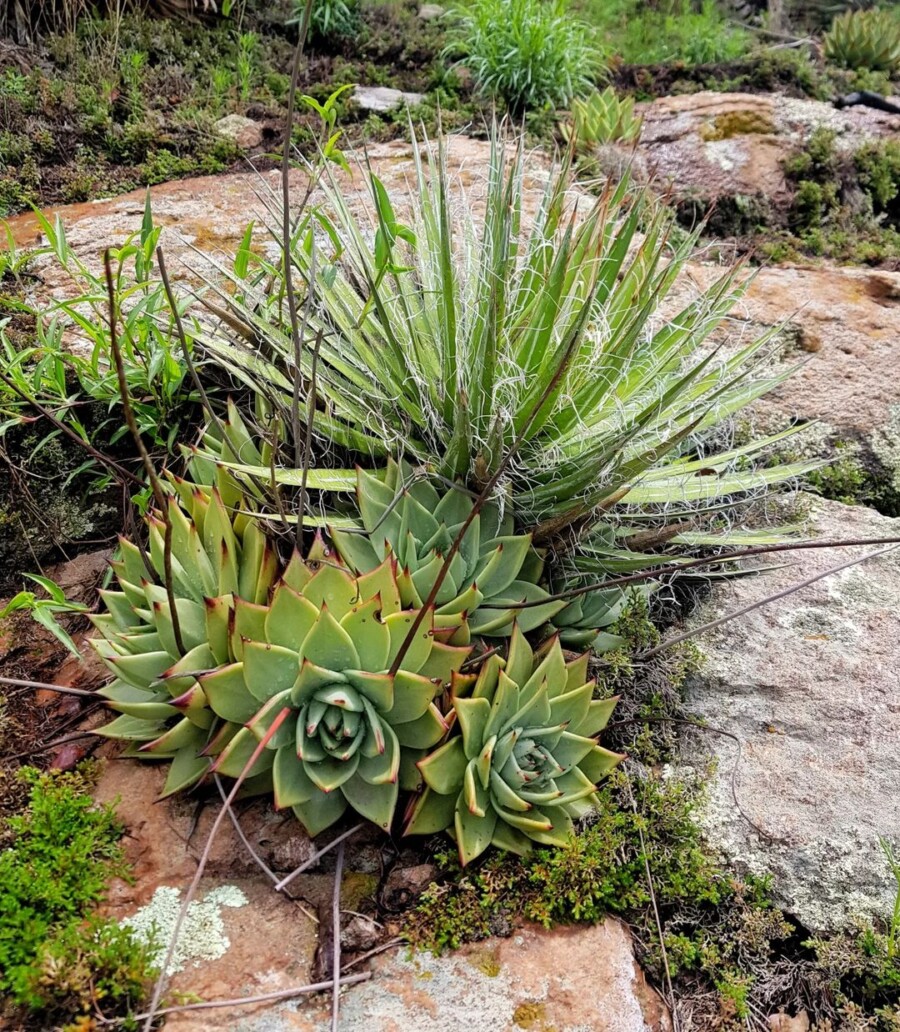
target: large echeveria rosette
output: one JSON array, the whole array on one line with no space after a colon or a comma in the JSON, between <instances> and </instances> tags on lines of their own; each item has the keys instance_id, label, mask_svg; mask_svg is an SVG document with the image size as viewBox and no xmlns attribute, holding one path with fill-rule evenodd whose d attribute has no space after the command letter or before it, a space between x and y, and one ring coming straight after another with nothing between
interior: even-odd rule
<instances>
[{"instance_id":1,"label":"large echeveria rosette","mask_svg":"<svg viewBox=\"0 0 900 1032\"><path fill-rule=\"evenodd\" d=\"M130 755L172 761L163 794L189 787L212 770L238 777L282 710L288 714L245 775L248 791L274 791L277 806L291 806L312 835L331 824L350 806L384 828L390 824L402 779L410 786L416 777L414 761L442 738L448 727L433 701L468 655L468 631L460 616L426 614L395 675L388 672L417 614L403 608L393 560L387 560L362 577L352 577L318 539L307 561L296 555L278 578L276 557L256 523L227 509L217 491L179 482L168 512L173 521L173 586L185 652L177 647L167 594L162 585L162 521L150 520L149 567L136 546L122 542L122 558L114 566L121 591L103 592L108 611L93 621L103 637L95 645L117 677L102 693L122 715L100 733L131 742Z\"/></svg>"},{"instance_id":2,"label":"large echeveria rosette","mask_svg":"<svg viewBox=\"0 0 900 1032\"><path fill-rule=\"evenodd\" d=\"M440 493L431 482L414 476L408 466L391 462L379 477L358 469L357 499L365 534L332 529L331 536L338 551L349 567L364 574L392 555L398 560L398 579L404 604L416 607L427 599L453 543L474 505L469 493L458 487L448 487ZM529 535L515 534L511 513L503 514L496 503L488 501L474 518L455 553L435 600L438 614L466 613L471 634L508 637L516 620L523 631L535 630L562 608L566 603L550 601L547 593L539 584L544 564ZM524 601L529 603L528 608L515 608Z\"/></svg>"},{"instance_id":3,"label":"large echeveria rosette","mask_svg":"<svg viewBox=\"0 0 900 1032\"><path fill-rule=\"evenodd\" d=\"M409 809L405 834L430 834L449 828L458 845L461 863L468 863L492 845L522 854L534 844L566 846L574 833L573 819L586 815L598 804L596 785L623 757L600 746L596 740L615 706L616 699L594 700L594 683L587 680L587 655L567 663L557 639L552 639L536 657L521 631L514 632L506 661L495 655L484 663L476 680L456 678L454 703L459 732L418 764L427 788Z\"/></svg>"}]
</instances>

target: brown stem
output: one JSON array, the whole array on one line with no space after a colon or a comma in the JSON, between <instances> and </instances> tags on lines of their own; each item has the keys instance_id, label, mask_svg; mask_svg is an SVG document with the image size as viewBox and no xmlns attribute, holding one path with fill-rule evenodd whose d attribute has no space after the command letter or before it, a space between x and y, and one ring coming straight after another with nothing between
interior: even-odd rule
<instances>
[{"instance_id":1,"label":"brown stem","mask_svg":"<svg viewBox=\"0 0 900 1032\"><path fill-rule=\"evenodd\" d=\"M109 305L110 342L117 374L118 384L126 423L132 436L148 477L155 500L165 527L164 540L164 583L173 626L173 634L177 648L182 655L186 654L174 592L171 563L173 529L168 507L168 500L157 475L155 468L141 436L134 414L122 355L117 333L117 308L111 262L111 252L108 248L104 253L104 265Z\"/></svg>"}]
</instances>

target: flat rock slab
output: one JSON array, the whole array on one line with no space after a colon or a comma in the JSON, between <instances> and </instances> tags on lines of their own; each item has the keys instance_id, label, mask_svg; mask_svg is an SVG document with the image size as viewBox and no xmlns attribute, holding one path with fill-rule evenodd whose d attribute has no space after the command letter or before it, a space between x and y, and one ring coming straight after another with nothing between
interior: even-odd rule
<instances>
[{"instance_id":1,"label":"flat rock slab","mask_svg":"<svg viewBox=\"0 0 900 1032\"><path fill-rule=\"evenodd\" d=\"M739 756L733 739L705 732L684 752L684 765L696 764L697 746L709 747L717 759L706 820L710 840L734 862L758 874L773 874L776 899L809 929L818 931L849 925L857 916L889 918L896 889L878 842L879 835L900 845L900 549L838 573L697 638L706 659L688 689L689 711L742 742ZM797 551L791 566L717 587L688 624L695 627L877 548ZM823 540L900 536L900 519L888 519L868 509L815 500L811 522Z\"/></svg>"},{"instance_id":2,"label":"flat rock slab","mask_svg":"<svg viewBox=\"0 0 900 1032\"><path fill-rule=\"evenodd\" d=\"M894 136L900 127L899 116L863 107L839 110L826 103L783 96L708 92L663 97L639 107L644 120L638 150L650 170L672 185L678 198L694 194L709 201L721 195L761 195L776 201L788 190L781 162L792 152L800 149L818 127L835 132L837 146L852 150L874 138Z\"/></svg>"},{"instance_id":3,"label":"flat rock slab","mask_svg":"<svg viewBox=\"0 0 900 1032\"><path fill-rule=\"evenodd\" d=\"M507 939L489 940L440 956L402 951L377 959L372 980L346 989L342 995L340 1029L362 1032L517 1032L522 1029L551 1032L667 1032L671 1027L668 1014L655 992L647 985L633 960L630 937L622 923L611 919L599 925L546 931L530 927ZM287 1004L229 1026L236 1032L327 1032L331 1029L330 1000L322 998L298 1004Z\"/></svg>"}]
</instances>

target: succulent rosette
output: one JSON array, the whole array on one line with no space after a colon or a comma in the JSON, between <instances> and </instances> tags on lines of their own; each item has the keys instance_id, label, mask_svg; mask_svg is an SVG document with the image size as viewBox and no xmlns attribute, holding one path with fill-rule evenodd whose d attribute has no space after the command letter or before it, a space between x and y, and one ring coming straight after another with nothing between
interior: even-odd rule
<instances>
[{"instance_id":1,"label":"succulent rosette","mask_svg":"<svg viewBox=\"0 0 900 1032\"><path fill-rule=\"evenodd\" d=\"M514 629L507 659L494 655L485 661L477 678L455 676L453 705L459 732L418 764L427 788L411 807L404 830L406 834L430 834L449 828L458 845L461 863L466 864L492 845L519 853L527 852L533 844L566 846L574 832L573 819L586 815L599 803L595 791L600 780L624 757L600 746L595 738L607 723L617 699L594 700L594 683L587 679L588 655L567 662L556 637L535 654L520 630Z\"/></svg>"},{"instance_id":2,"label":"succulent rosette","mask_svg":"<svg viewBox=\"0 0 900 1032\"><path fill-rule=\"evenodd\" d=\"M405 605L421 606L430 593L448 552L473 508L473 498L461 487L448 487L441 493L426 478L416 477L407 465L390 462L380 477L357 469L357 499L365 534L333 529L330 536L346 564L361 573L367 572L392 555L399 563L399 580ZM471 633L486 636L509 636L515 620L524 631L534 630L560 610L565 603L550 601L548 593L538 585L544 562L533 546L531 535L515 534L511 512L504 514L496 503L490 501L479 511L468 528L435 598L438 614L466 612ZM531 603L528 608L516 609L523 602Z\"/></svg>"},{"instance_id":3,"label":"succulent rosette","mask_svg":"<svg viewBox=\"0 0 900 1032\"><path fill-rule=\"evenodd\" d=\"M172 761L164 795L189 786L211 771L245 778L250 790L273 791L277 807L291 807L312 835L336 821L349 806L385 829L391 824L402 780L411 786L416 777L414 761L446 735L447 725L434 701L468 656L468 631L461 616L426 613L394 673L390 671L419 613L403 607L392 558L362 576L353 576L318 540L307 560L296 554L279 577L277 559L255 522L229 513L217 492L179 483L180 501L172 498L168 513L173 522L172 575L183 651L178 648L167 592L161 587L164 565L162 521L150 520L149 571L138 548L125 541L115 569L121 590L102 593L109 612L93 620L102 636L96 647L117 678L102 693L122 715L100 733L132 742L131 755ZM260 741L267 746L247 770Z\"/></svg>"}]
</instances>

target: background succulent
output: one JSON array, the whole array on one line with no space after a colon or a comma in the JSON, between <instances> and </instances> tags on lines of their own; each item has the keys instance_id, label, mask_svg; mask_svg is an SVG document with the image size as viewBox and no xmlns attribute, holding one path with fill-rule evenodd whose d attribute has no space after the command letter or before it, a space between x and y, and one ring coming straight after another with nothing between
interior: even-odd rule
<instances>
[{"instance_id":1,"label":"background succulent","mask_svg":"<svg viewBox=\"0 0 900 1032\"><path fill-rule=\"evenodd\" d=\"M574 833L573 819L588 813L597 804L596 785L623 757L598 745L595 738L607 723L617 699L593 700L594 683L587 680L588 655L567 663L557 638L535 656L523 634L515 629L506 661L495 655L484 662L476 680L457 678L453 704L460 732L418 764L427 788L410 810L404 833L427 834L452 829L463 865L492 845L519 853L526 852L534 842L546 845L566 845Z\"/></svg>"},{"instance_id":2,"label":"background succulent","mask_svg":"<svg viewBox=\"0 0 900 1032\"><path fill-rule=\"evenodd\" d=\"M160 585L164 567L162 520L150 518L149 570L138 547L123 540L122 558L113 565L121 590L102 592L108 612L93 619L102 636L95 647L117 677L101 694L122 714L100 733L132 742L131 755L172 761L163 794L186 788L212 769L238 777L282 710L289 712L246 775L250 790L275 792L276 806L291 806L312 835L331 824L350 806L382 827L389 827L397 800L404 749L411 751L404 768L411 781L416 778L413 761L443 736L448 728L433 700L468 656L468 631L461 615L427 614L395 673L388 673L418 613L403 607L391 558L357 578L338 563L319 537L306 561L297 554L280 574L275 554L252 517L230 514L216 488L204 489L180 480L168 509L173 525L172 574L183 649L178 646L166 590Z\"/></svg>"},{"instance_id":3,"label":"background succulent","mask_svg":"<svg viewBox=\"0 0 900 1032\"><path fill-rule=\"evenodd\" d=\"M826 57L838 64L850 69L867 69L892 73L900 69L900 15L893 11L875 9L871 10L852 10L835 17L824 39L824 48Z\"/></svg>"},{"instance_id":4,"label":"background succulent","mask_svg":"<svg viewBox=\"0 0 900 1032\"><path fill-rule=\"evenodd\" d=\"M570 119L560 123L561 132L566 142L574 141L575 152L580 155L591 155L598 146L617 141L632 143L639 137L641 129L641 117L635 114L635 100L631 97L619 98L612 86L608 86L603 90L594 92L583 98L575 98L572 102Z\"/></svg>"},{"instance_id":5,"label":"background succulent","mask_svg":"<svg viewBox=\"0 0 900 1032\"><path fill-rule=\"evenodd\" d=\"M359 573L368 572L389 556L395 556L399 564L401 593L405 606L421 606L428 597L452 544L473 508L472 498L464 488L449 486L441 493L428 480L415 477L409 466L391 461L380 478L358 469L357 497L365 535L331 528L331 537L342 558ZM565 603L550 601L521 610L513 608L517 602L538 603L549 595L539 584L544 562L534 548L530 535L516 535L511 511L502 512L497 503L487 503L473 519L435 598L438 614L466 613L471 633L489 636L509 636L517 616L521 630L532 631L554 615Z\"/></svg>"}]
</instances>

